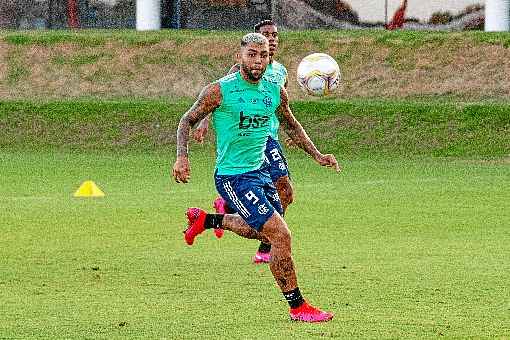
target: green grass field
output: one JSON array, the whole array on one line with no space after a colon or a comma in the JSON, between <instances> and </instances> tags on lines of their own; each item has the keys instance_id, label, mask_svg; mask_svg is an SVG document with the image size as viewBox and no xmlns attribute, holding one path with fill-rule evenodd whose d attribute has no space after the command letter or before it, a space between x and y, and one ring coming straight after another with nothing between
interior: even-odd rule
<instances>
[{"instance_id":1,"label":"green grass field","mask_svg":"<svg viewBox=\"0 0 510 340\"><path fill-rule=\"evenodd\" d=\"M192 158L193 181L187 185L176 185L168 174L175 150L142 153L136 152L9 151L0 150L0 227L0 339L42 338L107 339L120 338L173 339L221 338L229 339L338 338L510 338L510 261L510 180L508 160L443 159L426 157L407 159L397 157L376 159L339 157L345 168L341 175L317 166L298 151L289 151L289 158L295 184L296 202L289 208L287 219L293 232L293 248L301 289L310 301L335 312L336 318L328 324L314 325L289 322L286 305L266 265L254 266L249 262L258 243L228 234L218 241L209 233L197 239L193 248L183 244L184 209L191 205L209 208L215 195L212 179L212 149L195 146ZM76 199L71 196L81 182L87 179L93 179L107 194L103 199Z\"/></svg>"},{"instance_id":2,"label":"green grass field","mask_svg":"<svg viewBox=\"0 0 510 340\"><path fill-rule=\"evenodd\" d=\"M287 149L296 195L286 217L293 234L293 250L301 290L311 303L336 313L333 321L322 325L290 322L286 304L267 267L250 264L258 243L229 234L219 241L209 232L198 238L192 248L183 243L184 211L190 205L210 209L216 195L213 183L214 141L212 133L203 147L192 143L192 182L187 185L176 184L169 174L175 155L176 130L179 119L205 84L223 75L231 66L241 31L166 30L159 32L136 32L132 30L28 31L3 31L0 39L0 339L342 339L510 338L510 107L507 69L510 41L509 33L342 30L282 31L278 60L289 68L292 109L320 150L335 154L345 169L339 174L319 167L299 150ZM342 87L328 98L310 98L299 91L294 77L299 59L313 51L327 52L338 60L342 71ZM83 181L91 179L107 194L104 198L73 198L73 193Z\"/></svg>"}]
</instances>

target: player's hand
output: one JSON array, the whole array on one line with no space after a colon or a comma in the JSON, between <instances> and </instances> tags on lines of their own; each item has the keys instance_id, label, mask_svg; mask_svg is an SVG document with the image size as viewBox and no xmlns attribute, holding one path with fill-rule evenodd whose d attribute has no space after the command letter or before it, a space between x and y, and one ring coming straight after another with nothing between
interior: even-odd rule
<instances>
[{"instance_id":1,"label":"player's hand","mask_svg":"<svg viewBox=\"0 0 510 340\"><path fill-rule=\"evenodd\" d=\"M292 148L297 148L297 146L295 142L289 137L285 139L285 143L287 147Z\"/></svg>"},{"instance_id":2,"label":"player's hand","mask_svg":"<svg viewBox=\"0 0 510 340\"><path fill-rule=\"evenodd\" d=\"M199 143L203 143L205 137L208 131L208 127L204 127L200 126L198 128L193 131L192 136L195 141Z\"/></svg>"},{"instance_id":3,"label":"player's hand","mask_svg":"<svg viewBox=\"0 0 510 340\"><path fill-rule=\"evenodd\" d=\"M176 182L179 183L188 183L188 182L190 178L190 170L189 161L187 157L183 156L177 158L174 164L173 169L173 176Z\"/></svg>"},{"instance_id":4,"label":"player's hand","mask_svg":"<svg viewBox=\"0 0 510 340\"><path fill-rule=\"evenodd\" d=\"M328 154L322 155L322 154L316 158L317 162L322 166L330 167L335 168L336 172L340 172L341 168L336 159L334 155L330 154Z\"/></svg>"}]
</instances>

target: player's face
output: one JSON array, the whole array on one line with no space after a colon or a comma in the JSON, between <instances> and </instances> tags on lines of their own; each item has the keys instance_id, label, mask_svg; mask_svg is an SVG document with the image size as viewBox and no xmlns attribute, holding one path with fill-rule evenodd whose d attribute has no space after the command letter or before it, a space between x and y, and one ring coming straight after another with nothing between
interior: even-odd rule
<instances>
[{"instance_id":1,"label":"player's face","mask_svg":"<svg viewBox=\"0 0 510 340\"><path fill-rule=\"evenodd\" d=\"M241 70L249 82L257 82L261 79L264 72L269 62L269 47L268 43L263 44L249 43L241 49L240 58Z\"/></svg>"},{"instance_id":2,"label":"player's face","mask_svg":"<svg viewBox=\"0 0 510 340\"><path fill-rule=\"evenodd\" d=\"M263 35L268 39L269 43L269 51L270 57L273 57L278 47L278 40L279 40L277 27L273 25L267 25L260 27L259 33Z\"/></svg>"}]
</instances>

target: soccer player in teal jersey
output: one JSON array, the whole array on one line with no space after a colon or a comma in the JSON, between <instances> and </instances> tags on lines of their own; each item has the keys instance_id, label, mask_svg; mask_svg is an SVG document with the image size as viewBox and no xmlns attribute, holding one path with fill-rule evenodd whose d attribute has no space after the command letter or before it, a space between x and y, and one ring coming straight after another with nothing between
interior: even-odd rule
<instances>
[{"instance_id":1,"label":"soccer player in teal jersey","mask_svg":"<svg viewBox=\"0 0 510 340\"><path fill-rule=\"evenodd\" d=\"M268 168L271 178L277 189L283 209L283 214L285 214L287 207L293 202L293 188L290 179L287 160L278 139L279 121L277 117L273 116L271 120L271 127L266 146L265 153L270 165ZM287 69L281 64L273 59L278 48L279 39L277 26L272 20L265 20L256 24L254 27L255 32L260 33L268 39L269 43L269 63L263 75L263 79L281 86L287 87L288 75ZM253 263L269 263L270 259L270 255L271 245L261 242L257 251L253 259ZM193 136L198 142L202 142L208 130L209 118L207 117L201 121ZM217 212L222 213L232 211L220 196L214 202L214 206ZM229 74L237 72L240 68L239 63L230 68ZM215 234L219 239L223 234L223 230L214 229Z\"/></svg>"},{"instance_id":2,"label":"soccer player in teal jersey","mask_svg":"<svg viewBox=\"0 0 510 340\"><path fill-rule=\"evenodd\" d=\"M278 114L281 123L294 142L322 166L332 167L340 172L340 168L334 155L320 153L290 110L286 89L261 78L269 62L269 44L266 38L258 33L249 33L242 38L239 57L240 71L226 76L204 88L195 103L181 118L177 132L177 156L173 168L173 176L177 183L188 183L190 179L190 166L188 156L189 129L211 113L216 133L217 154L216 159L215 182L218 192L231 208L235 209L236 214L209 214L198 208L189 208L186 213L188 221L188 226L184 234L185 243L193 245L196 236L211 228L229 230L245 238L259 240L271 245L271 256L270 269L290 307L290 319L306 322L330 321L334 315L312 306L305 301L299 290L291 250L291 234L287 225L281 214L283 213L278 194L266 168L268 164L264 152L272 116Z\"/></svg>"}]
</instances>

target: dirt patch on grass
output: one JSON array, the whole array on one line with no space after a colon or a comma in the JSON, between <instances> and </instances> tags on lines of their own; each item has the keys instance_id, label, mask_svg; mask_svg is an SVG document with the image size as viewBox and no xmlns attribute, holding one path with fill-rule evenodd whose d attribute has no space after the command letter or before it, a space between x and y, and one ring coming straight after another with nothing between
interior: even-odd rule
<instances>
[{"instance_id":1,"label":"dirt patch on grass","mask_svg":"<svg viewBox=\"0 0 510 340\"><path fill-rule=\"evenodd\" d=\"M5 84L7 77L7 70L8 72L7 63L7 57L8 45L0 40L0 98L7 96L9 90L6 84Z\"/></svg>"},{"instance_id":2,"label":"dirt patch on grass","mask_svg":"<svg viewBox=\"0 0 510 340\"><path fill-rule=\"evenodd\" d=\"M391 62L389 54L394 52L382 49L377 50L367 62L358 61L350 71L358 76L352 79L350 86L344 87L344 95L348 97L355 96L354 90L360 97L410 97L447 95L473 99L481 99L489 97L508 97L510 93L510 82L507 76L510 69L510 65L507 61L510 56L510 50L502 47L493 45L484 47L466 45L452 50L445 48L432 52L426 47L401 52L410 54L407 56L401 55L399 60ZM345 82L349 84L349 78L345 77Z\"/></svg>"},{"instance_id":3,"label":"dirt patch on grass","mask_svg":"<svg viewBox=\"0 0 510 340\"><path fill-rule=\"evenodd\" d=\"M223 76L235 61L234 55L238 45L237 39L208 35L196 35L191 38L186 36L169 38L153 45L132 45L112 40L101 46L84 47L71 43L61 43L49 46L39 45L16 46L0 42L0 94L3 98L61 98L95 96L104 98L133 97L145 98L180 97L195 97L204 85ZM333 55L340 61L343 79L340 88L332 97L343 99L366 97L373 98L400 98L438 96L456 97L468 100L493 99L507 100L510 94L510 62L510 49L494 44L486 44L475 41L468 35L454 35L451 40L424 42L415 45L394 39L389 42L369 36L360 35L355 37L341 37L337 39L283 40L278 58L289 70L289 90L292 99L311 99L300 90L296 81L296 69L302 57L312 52L321 51ZM22 80L8 85L4 80L11 66L5 62L6 56L13 48L21 48L21 59L27 70Z\"/></svg>"},{"instance_id":4,"label":"dirt patch on grass","mask_svg":"<svg viewBox=\"0 0 510 340\"><path fill-rule=\"evenodd\" d=\"M107 44L106 48L96 47L81 48L70 44L60 45L53 50L39 46L31 46L23 50L23 58L30 61L27 79L6 90L6 96L11 98L28 97L63 98L86 96L113 97L173 97L196 96L202 87L212 80L211 69L228 70L231 64L215 65L219 61L206 59L221 55L218 51L209 54L205 51L192 53L174 58L175 43L166 42L152 47L122 46L112 43ZM168 56L176 60L168 64ZM154 55L159 56L161 60L154 60ZM200 58L202 55L202 63L194 58ZM87 63L87 57L93 61ZM153 61L143 63L145 59Z\"/></svg>"}]
</instances>

